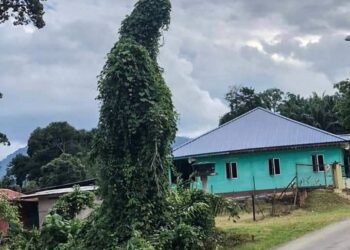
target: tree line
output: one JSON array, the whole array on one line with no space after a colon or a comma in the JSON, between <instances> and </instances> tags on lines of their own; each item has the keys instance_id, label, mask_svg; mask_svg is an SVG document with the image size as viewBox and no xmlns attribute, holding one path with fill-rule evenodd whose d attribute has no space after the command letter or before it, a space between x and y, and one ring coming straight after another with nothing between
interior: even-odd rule
<instances>
[{"instance_id":1,"label":"tree line","mask_svg":"<svg viewBox=\"0 0 350 250\"><path fill-rule=\"evenodd\" d=\"M225 99L228 103L230 110L220 118L219 123L221 125L257 107L262 107L297 121L302 122L326 131L337 134L345 134L350 132L350 82L348 79L334 84L335 93L330 95L313 93L312 95L306 97L289 92L285 93L281 90L277 88L273 88L258 92L253 87L239 86L235 86L231 87L225 97Z\"/></svg>"},{"instance_id":2,"label":"tree line","mask_svg":"<svg viewBox=\"0 0 350 250\"><path fill-rule=\"evenodd\" d=\"M58 185L82 180L96 176L95 171L95 166L91 156L91 151L93 143L93 137L95 129L90 131L82 130L78 130L66 122L54 122L45 127L36 129L32 132L28 141L28 146L27 155L18 155L12 159L7 169L6 174L0 184L5 187L23 191L30 191L37 188Z\"/></svg>"}]
</instances>

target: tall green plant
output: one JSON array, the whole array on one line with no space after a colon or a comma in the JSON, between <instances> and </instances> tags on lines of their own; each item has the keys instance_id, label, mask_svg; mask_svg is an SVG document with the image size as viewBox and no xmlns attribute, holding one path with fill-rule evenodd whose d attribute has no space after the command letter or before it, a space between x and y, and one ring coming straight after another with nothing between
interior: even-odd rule
<instances>
[{"instance_id":1,"label":"tall green plant","mask_svg":"<svg viewBox=\"0 0 350 250\"><path fill-rule=\"evenodd\" d=\"M108 55L107 61L100 75L98 84L99 94L98 99L101 103L99 125L96 147L100 168L100 190L103 201L98 218L99 224L102 228L99 232L105 229L114 234L114 242L124 242L130 239L136 230L143 235L148 235L155 229L165 224L165 214L167 210L165 194L168 187L168 169L170 164L171 144L175 137L176 125L176 117L171 99L171 93L166 85L156 60L159 48L159 41L161 34L161 30L166 29L169 23L171 6L169 0L140 0L136 4L132 13L123 21L120 31L120 38Z\"/></svg>"}]
</instances>

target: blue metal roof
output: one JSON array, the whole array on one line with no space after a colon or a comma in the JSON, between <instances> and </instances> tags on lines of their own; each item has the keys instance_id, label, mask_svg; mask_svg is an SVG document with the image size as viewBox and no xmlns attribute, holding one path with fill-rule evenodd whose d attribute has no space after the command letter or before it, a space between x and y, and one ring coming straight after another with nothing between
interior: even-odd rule
<instances>
[{"instance_id":1,"label":"blue metal roof","mask_svg":"<svg viewBox=\"0 0 350 250\"><path fill-rule=\"evenodd\" d=\"M337 135L339 136L346 140L350 141L350 134L340 134L342 135Z\"/></svg>"},{"instance_id":2,"label":"blue metal roof","mask_svg":"<svg viewBox=\"0 0 350 250\"><path fill-rule=\"evenodd\" d=\"M293 120L262 108L257 108L239 117L228 122L174 149L173 154L175 158L200 155L239 151L246 151L280 147L308 145L332 143L340 143L348 141L345 138Z\"/></svg>"}]
</instances>

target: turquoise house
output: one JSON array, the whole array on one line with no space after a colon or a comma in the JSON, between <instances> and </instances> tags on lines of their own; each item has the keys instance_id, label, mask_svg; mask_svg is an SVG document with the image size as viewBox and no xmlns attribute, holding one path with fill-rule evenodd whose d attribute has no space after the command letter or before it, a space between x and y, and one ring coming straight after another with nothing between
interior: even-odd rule
<instances>
[{"instance_id":1,"label":"turquoise house","mask_svg":"<svg viewBox=\"0 0 350 250\"><path fill-rule=\"evenodd\" d=\"M192 180L191 187L196 188L201 188L213 193L221 194L227 196L241 196L251 194L253 190L257 193L269 193L283 190L292 184L307 188L331 186L343 189L347 179L350 175L349 166L349 136L333 134L293 120L261 108L257 108L182 145L173 150L175 169L185 178Z\"/></svg>"}]
</instances>

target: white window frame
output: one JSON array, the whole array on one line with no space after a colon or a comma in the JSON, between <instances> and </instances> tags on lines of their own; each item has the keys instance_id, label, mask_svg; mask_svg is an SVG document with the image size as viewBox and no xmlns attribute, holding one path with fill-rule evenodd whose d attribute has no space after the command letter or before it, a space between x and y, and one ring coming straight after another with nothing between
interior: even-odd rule
<instances>
[{"instance_id":1,"label":"white window frame","mask_svg":"<svg viewBox=\"0 0 350 250\"><path fill-rule=\"evenodd\" d=\"M316 154L318 153L314 154L311 156L312 167L313 166L313 162L312 157L315 156L316 156L316 163L317 171L313 171L316 172L325 172L325 169L326 167L324 154ZM318 157L321 156L322 156L323 160L323 163L324 169L322 170L319 169L320 165L319 164Z\"/></svg>"},{"instance_id":2,"label":"white window frame","mask_svg":"<svg viewBox=\"0 0 350 250\"><path fill-rule=\"evenodd\" d=\"M225 176L227 180L238 179L238 166L237 162L226 162L225 165ZM236 177L233 177L233 173L232 164L235 164L236 172ZM231 176L231 178L227 178L227 164L229 164L230 174L229 176Z\"/></svg>"},{"instance_id":3,"label":"white window frame","mask_svg":"<svg viewBox=\"0 0 350 250\"><path fill-rule=\"evenodd\" d=\"M270 176L276 176L281 175L281 162L280 158L269 158L268 161L268 168L269 174ZM279 164L279 174L276 174L275 160L278 160ZM272 160L273 166L273 174L271 175L270 172L270 160Z\"/></svg>"}]
</instances>

